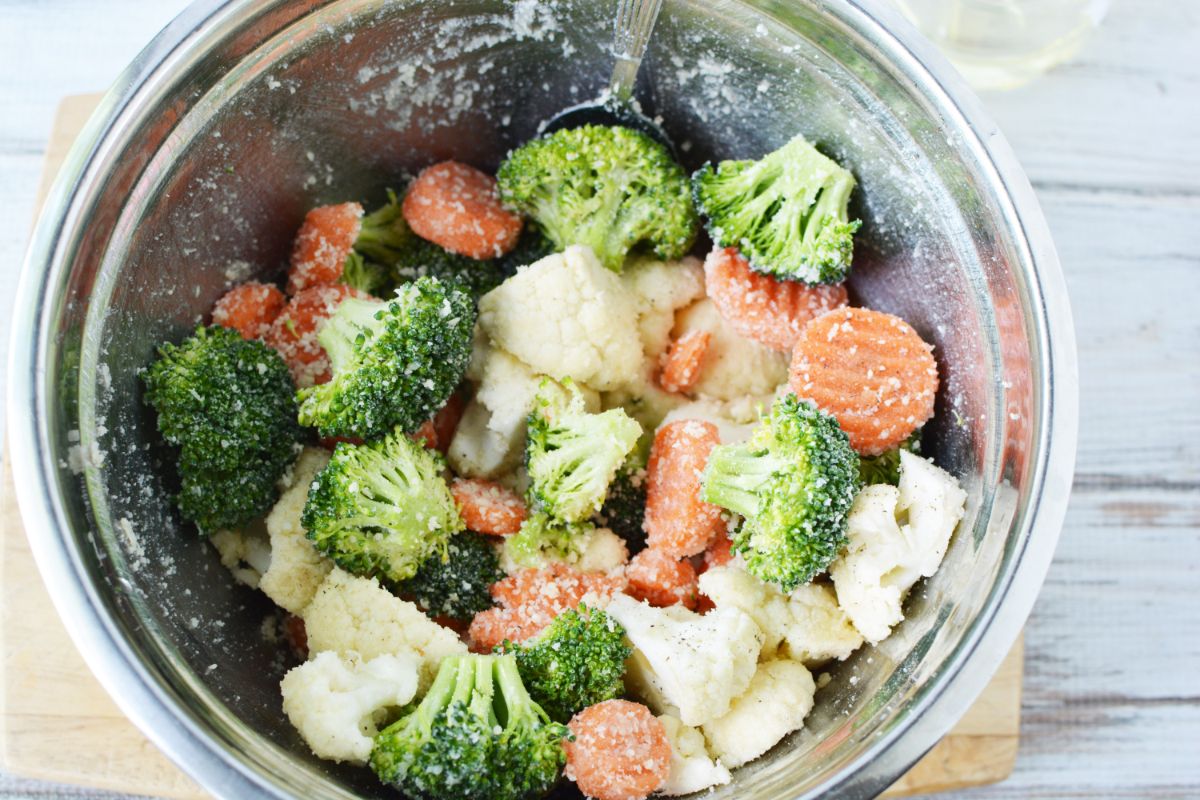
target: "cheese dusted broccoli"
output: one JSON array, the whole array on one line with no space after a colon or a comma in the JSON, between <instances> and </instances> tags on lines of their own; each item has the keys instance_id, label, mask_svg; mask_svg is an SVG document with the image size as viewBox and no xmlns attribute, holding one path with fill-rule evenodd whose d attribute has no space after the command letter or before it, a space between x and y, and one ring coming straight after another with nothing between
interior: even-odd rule
<instances>
[{"instance_id":1,"label":"cheese dusted broccoli","mask_svg":"<svg viewBox=\"0 0 1200 800\"><path fill-rule=\"evenodd\" d=\"M854 234L862 223L848 219L849 200L856 183L852 174L818 151L800 135L785 145L757 161L722 161L717 165L707 164L692 176L696 202L708 219L706 226L713 240L722 247L737 247L754 270L780 278L811 283L836 283L844 280L850 269Z\"/></svg>"},{"instance_id":2,"label":"cheese dusted broccoli","mask_svg":"<svg viewBox=\"0 0 1200 800\"><path fill-rule=\"evenodd\" d=\"M686 175L665 147L646 135L625 127L588 125L559 131L531 141L513 151L498 170L497 181L501 197L507 206L531 218L541 232L561 250L575 244L591 247L606 268L620 273L627 253L635 249L651 250L662 259L676 259L687 253L697 234L698 221Z\"/></svg>"}]
</instances>

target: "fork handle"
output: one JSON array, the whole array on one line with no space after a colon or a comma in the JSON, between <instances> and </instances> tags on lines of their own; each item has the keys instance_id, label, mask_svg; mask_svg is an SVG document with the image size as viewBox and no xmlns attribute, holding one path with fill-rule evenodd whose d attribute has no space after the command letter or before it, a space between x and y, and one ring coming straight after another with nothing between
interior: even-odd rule
<instances>
[{"instance_id":1,"label":"fork handle","mask_svg":"<svg viewBox=\"0 0 1200 800\"><path fill-rule=\"evenodd\" d=\"M652 32L662 7L664 0L619 0L618 12L614 24L614 37L613 48L616 61L609 86L609 94L621 103L627 102L632 97L638 71Z\"/></svg>"}]
</instances>

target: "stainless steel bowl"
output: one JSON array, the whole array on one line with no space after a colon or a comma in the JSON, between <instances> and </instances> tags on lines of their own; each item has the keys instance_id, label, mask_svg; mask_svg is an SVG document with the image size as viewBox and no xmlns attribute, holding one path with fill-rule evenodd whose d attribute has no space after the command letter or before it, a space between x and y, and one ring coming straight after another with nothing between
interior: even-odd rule
<instances>
[{"instance_id":1,"label":"stainless steel bowl","mask_svg":"<svg viewBox=\"0 0 1200 800\"><path fill-rule=\"evenodd\" d=\"M19 498L38 563L76 643L121 708L177 763L220 798L386 796L365 772L327 765L310 757L279 711L280 651L260 633L270 605L230 580L211 549L180 524L169 503L169 470L141 399L137 371L151 361L155 343L184 336L232 280L277 272L304 211L313 204L373 195L433 159L452 156L489 168L556 110L595 94L606 78L609 3L596 0L462 0L439 2L364 0L201 0L167 28L120 78L68 157L33 238L16 308L11 369L11 445ZM865 221L856 256L853 289L866 304L901 314L936 345L944 375L937 419L928 437L939 462L959 474L970 492L969 512L940 572L909 598L907 619L889 640L836 667L807 725L716 793L720 798L861 797L880 791L947 731L985 684L1025 621L1049 563L1068 498L1076 437L1077 381L1073 335L1064 284L1042 214L1009 148L963 84L898 17L873 0L669 0L638 90L694 166L710 156L755 156L801 131L837 155L859 175L856 211Z\"/></svg>"}]
</instances>

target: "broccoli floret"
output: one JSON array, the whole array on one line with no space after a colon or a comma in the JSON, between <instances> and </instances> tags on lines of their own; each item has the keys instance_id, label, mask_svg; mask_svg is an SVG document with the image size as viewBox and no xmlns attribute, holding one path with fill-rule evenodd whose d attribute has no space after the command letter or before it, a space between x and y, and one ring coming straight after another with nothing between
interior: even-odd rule
<instances>
[{"instance_id":1,"label":"broccoli floret","mask_svg":"<svg viewBox=\"0 0 1200 800\"><path fill-rule=\"evenodd\" d=\"M296 421L295 387L285 364L277 352L256 340L245 340L234 330L216 326L198 328L195 334L180 345L162 344L158 359L144 374L147 401L157 412L158 428L168 442L181 448L177 466L182 489L175 499L182 515L206 533L243 524L265 513L278 498L277 482L297 456L302 432Z\"/></svg>"},{"instance_id":2,"label":"broccoli floret","mask_svg":"<svg viewBox=\"0 0 1200 800\"><path fill-rule=\"evenodd\" d=\"M411 577L429 557L447 557L449 537L465 528L442 473L446 466L440 454L410 440L399 428L385 438L368 444L338 443L328 465L315 476L300 522L317 549L330 557L338 566L357 575L377 577L396 584Z\"/></svg>"},{"instance_id":3,"label":"broccoli floret","mask_svg":"<svg viewBox=\"0 0 1200 800\"><path fill-rule=\"evenodd\" d=\"M624 691L625 661L633 651L624 642L624 629L602 610L590 610L582 604L578 611L571 609L559 615L537 638L523 644L503 643L498 649L515 653L519 670L532 698L556 721L567 723L574 714L591 705L620 696Z\"/></svg>"},{"instance_id":4,"label":"broccoli floret","mask_svg":"<svg viewBox=\"0 0 1200 800\"><path fill-rule=\"evenodd\" d=\"M641 426L618 408L595 414L587 413L580 390L569 379L563 386L547 379L542 384L528 419L526 454L526 467L530 478L529 499L536 508L564 522L582 522L601 508L609 486L626 457L635 446L641 434Z\"/></svg>"},{"instance_id":5,"label":"broccoli floret","mask_svg":"<svg viewBox=\"0 0 1200 800\"><path fill-rule=\"evenodd\" d=\"M516 534L505 537L503 545L507 560L520 567L535 567L543 565L547 560L573 562L580 557L587 542L587 537L596 527L589 522L570 523L558 520L542 512L534 511L522 523L520 529Z\"/></svg>"},{"instance_id":6,"label":"broccoli floret","mask_svg":"<svg viewBox=\"0 0 1200 800\"><path fill-rule=\"evenodd\" d=\"M916 454L920 454L920 442L921 432L918 428L907 440L891 450L875 456L860 456L860 479L864 485L887 484L898 486L900 477L900 454L903 449Z\"/></svg>"},{"instance_id":7,"label":"broccoli floret","mask_svg":"<svg viewBox=\"0 0 1200 800\"><path fill-rule=\"evenodd\" d=\"M703 499L746 517L733 539L733 550L743 554L749 571L765 581L778 583L787 593L827 568L845 542L848 513L859 486L858 458L835 419L791 394L779 399L748 443L714 447L709 457L703 483Z\"/></svg>"},{"instance_id":8,"label":"broccoli floret","mask_svg":"<svg viewBox=\"0 0 1200 800\"><path fill-rule=\"evenodd\" d=\"M414 800L524 800L541 796L554 787L566 758L561 741L570 735L566 726L551 721L545 711L534 702L523 684L514 655L470 655L445 658L429 691L416 709L381 732L375 739L369 763L380 779Z\"/></svg>"},{"instance_id":9,"label":"broccoli floret","mask_svg":"<svg viewBox=\"0 0 1200 800\"><path fill-rule=\"evenodd\" d=\"M560 251L574 244L588 245L607 268L620 273L626 254L636 247L648 247L664 260L678 259L689 250L697 234L698 221L686 175L664 146L644 134L625 127L590 125L556 132L531 141L513 151L496 173L501 198L507 205L531 218Z\"/></svg>"},{"instance_id":10,"label":"broccoli floret","mask_svg":"<svg viewBox=\"0 0 1200 800\"><path fill-rule=\"evenodd\" d=\"M334 376L330 382L299 391L299 423L317 427L322 436L371 439L385 434L397 425L407 432L413 431L442 407L463 377L470 355L476 312L470 296L433 278L423 278L400 288L392 301L346 298L319 331L318 340L328 355Z\"/></svg>"},{"instance_id":11,"label":"broccoli floret","mask_svg":"<svg viewBox=\"0 0 1200 800\"><path fill-rule=\"evenodd\" d=\"M692 176L696 204L708 218L706 226L713 240L722 247L737 247L754 270L783 279L802 281L809 284L841 282L850 270L853 236L862 222L848 220L848 202L856 181L852 174L818 151L800 135L784 146L756 161L723 161L714 168L712 164L705 165Z\"/></svg>"},{"instance_id":12,"label":"broccoli floret","mask_svg":"<svg viewBox=\"0 0 1200 800\"><path fill-rule=\"evenodd\" d=\"M395 193L388 189L388 201L377 210L363 216L359 234L343 265L341 282L367 293L382 296L392 287L392 280L390 266L398 260L409 237L401 212L401 204Z\"/></svg>"},{"instance_id":13,"label":"broccoli floret","mask_svg":"<svg viewBox=\"0 0 1200 800\"><path fill-rule=\"evenodd\" d=\"M403 249L392 270L397 282L402 284L427 276L455 286L476 300L499 285L506 277L497 260L478 260L448 251L436 244L420 238L414 234L410 234L411 238Z\"/></svg>"},{"instance_id":14,"label":"broccoli floret","mask_svg":"<svg viewBox=\"0 0 1200 800\"><path fill-rule=\"evenodd\" d=\"M597 524L611 529L625 541L631 555L641 551L646 546L646 533L643 527L646 502L646 458L636 450L620 468L610 486L603 504L595 519Z\"/></svg>"},{"instance_id":15,"label":"broccoli floret","mask_svg":"<svg viewBox=\"0 0 1200 800\"><path fill-rule=\"evenodd\" d=\"M465 531L450 538L445 555L436 553L421 564L413 577L401 584L400 589L431 615L466 621L493 605L489 589L491 585L504 577L495 548L486 538L474 532Z\"/></svg>"}]
</instances>

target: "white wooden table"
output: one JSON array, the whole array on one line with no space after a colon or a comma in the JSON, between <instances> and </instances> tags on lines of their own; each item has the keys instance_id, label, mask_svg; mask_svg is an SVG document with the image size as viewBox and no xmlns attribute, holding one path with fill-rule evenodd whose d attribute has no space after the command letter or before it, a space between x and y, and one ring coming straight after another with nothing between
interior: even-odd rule
<instances>
[{"instance_id":1,"label":"white wooden table","mask_svg":"<svg viewBox=\"0 0 1200 800\"><path fill-rule=\"evenodd\" d=\"M1074 494L1057 557L1028 627L1021 751L1014 776L1002 785L957 794L956 798L1200 797L1200 0L1118 0L1104 26L1076 60L1026 88L985 98L1033 179L1054 233L1071 291L1079 342L1082 384L1080 452ZM186 4L181 0L0 0L0 303L9 304L32 213L34 192L55 104L63 94L101 90L165 22ZM86 790L32 783L0 775L0 798L113 797ZM0 349L7 348L7 324L0 328Z\"/></svg>"}]
</instances>

